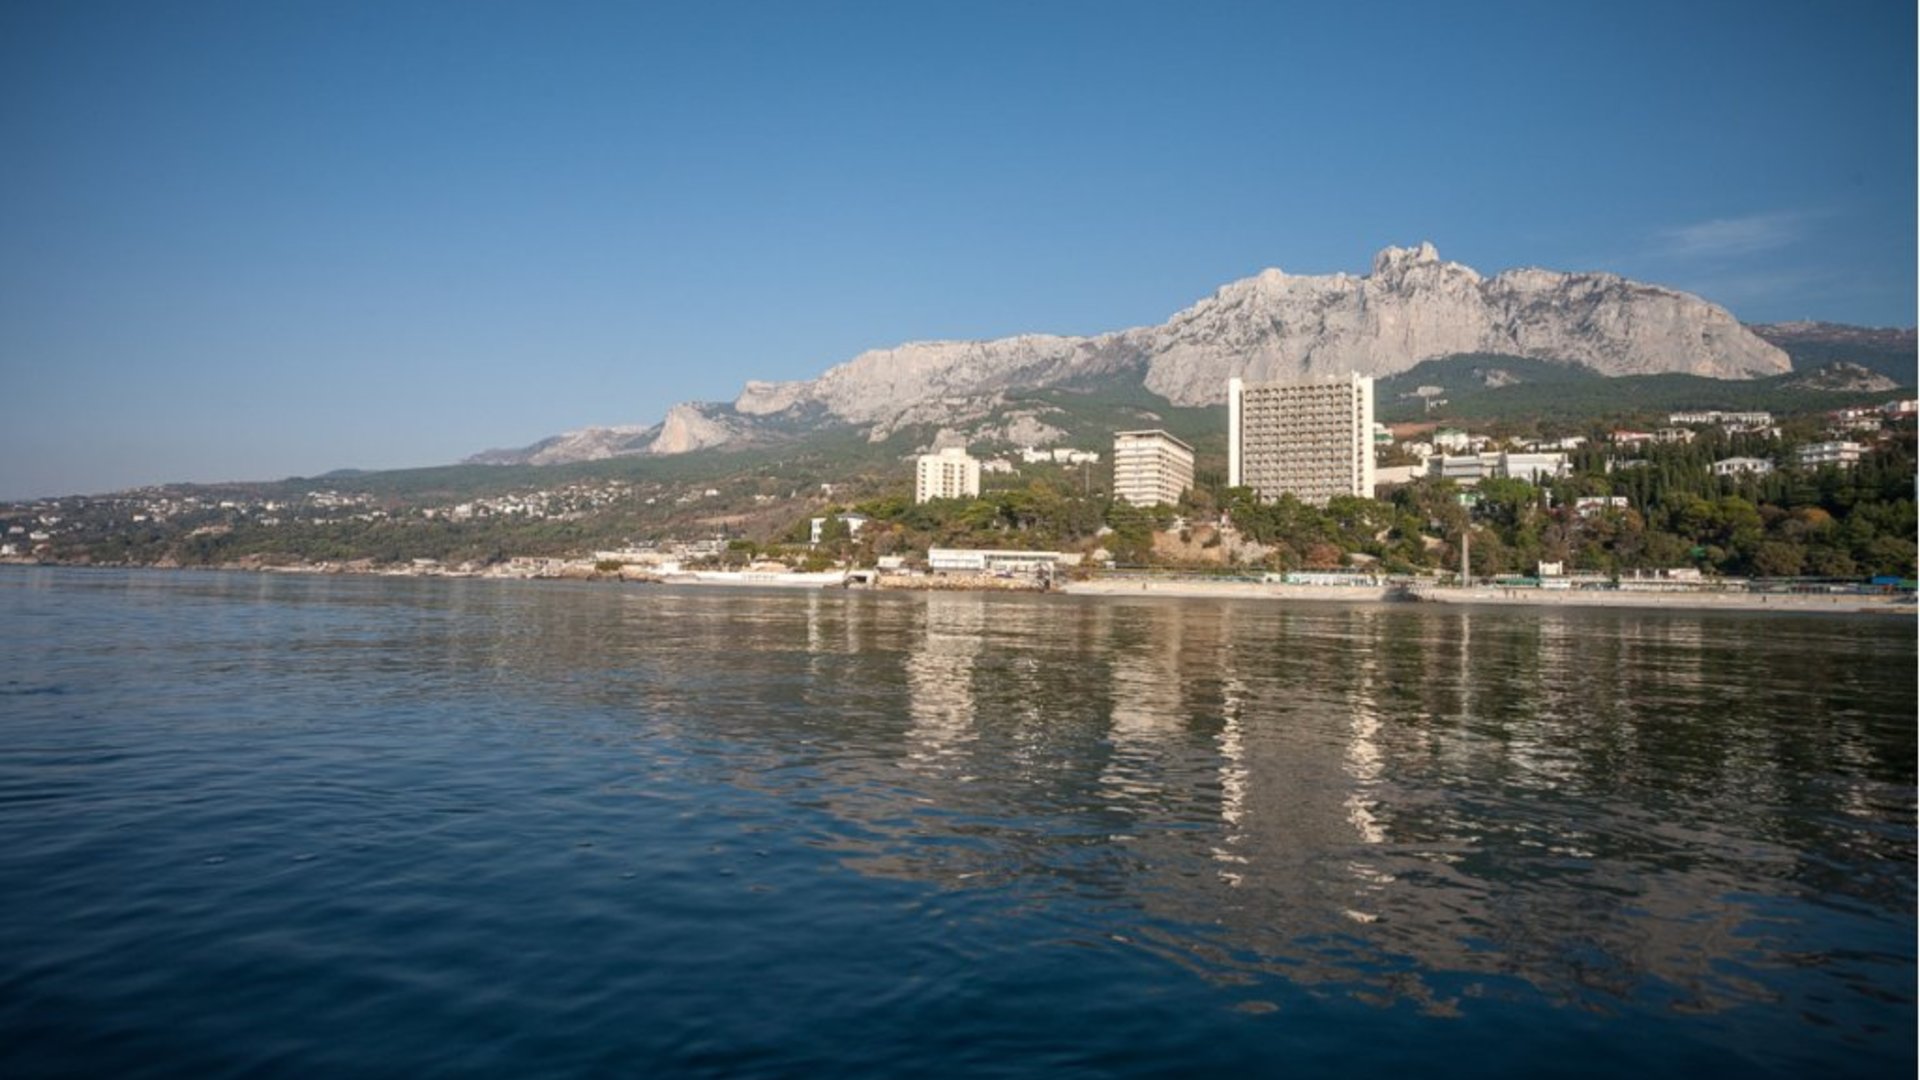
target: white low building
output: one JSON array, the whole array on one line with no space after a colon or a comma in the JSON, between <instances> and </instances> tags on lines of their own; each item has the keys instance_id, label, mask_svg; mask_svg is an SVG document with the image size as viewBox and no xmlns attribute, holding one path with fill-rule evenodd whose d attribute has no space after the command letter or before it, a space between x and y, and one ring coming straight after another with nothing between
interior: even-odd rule
<instances>
[{"instance_id":1,"label":"white low building","mask_svg":"<svg viewBox=\"0 0 1920 1080\"><path fill-rule=\"evenodd\" d=\"M1630 500L1624 496L1589 496L1577 498L1574 503L1574 510L1580 517L1586 517L1611 510L1625 511L1630 505Z\"/></svg>"},{"instance_id":2,"label":"white low building","mask_svg":"<svg viewBox=\"0 0 1920 1080\"><path fill-rule=\"evenodd\" d=\"M1428 467L1424 464L1404 466L1377 466L1375 472L1375 488L1405 485L1428 474Z\"/></svg>"},{"instance_id":3,"label":"white low building","mask_svg":"<svg viewBox=\"0 0 1920 1080\"><path fill-rule=\"evenodd\" d=\"M1557 439L1532 441L1526 444L1527 449L1534 452L1568 451L1580 448L1587 443L1585 436L1564 436Z\"/></svg>"},{"instance_id":4,"label":"white low building","mask_svg":"<svg viewBox=\"0 0 1920 1080\"><path fill-rule=\"evenodd\" d=\"M1034 573L1057 566L1070 566L1079 564L1080 556L1061 552L994 549L963 549L929 548L928 564L931 571L949 573Z\"/></svg>"},{"instance_id":5,"label":"white low building","mask_svg":"<svg viewBox=\"0 0 1920 1080\"><path fill-rule=\"evenodd\" d=\"M1504 452L1499 454L1496 475L1507 478L1525 480L1531 483L1538 483L1542 480L1563 478L1570 473L1569 457L1564 453L1524 453Z\"/></svg>"},{"instance_id":6,"label":"white low building","mask_svg":"<svg viewBox=\"0 0 1920 1080\"><path fill-rule=\"evenodd\" d=\"M865 515L854 513L838 515L839 520L846 525L848 538L857 537L860 531L871 519ZM810 519L810 545L817 545L822 542L825 527L828 520L828 516L817 516Z\"/></svg>"},{"instance_id":7,"label":"white low building","mask_svg":"<svg viewBox=\"0 0 1920 1080\"><path fill-rule=\"evenodd\" d=\"M1537 484L1543 481L1565 477L1570 471L1569 459L1565 453L1525 453L1503 451L1461 455L1443 455L1429 459L1425 470L1428 475L1469 485L1488 478L1518 479Z\"/></svg>"},{"instance_id":8,"label":"white low building","mask_svg":"<svg viewBox=\"0 0 1920 1080\"><path fill-rule=\"evenodd\" d=\"M1720 477L1743 475L1765 476L1773 472L1773 464L1767 460L1749 457L1732 457L1715 462L1711 467L1712 473Z\"/></svg>"}]
</instances>

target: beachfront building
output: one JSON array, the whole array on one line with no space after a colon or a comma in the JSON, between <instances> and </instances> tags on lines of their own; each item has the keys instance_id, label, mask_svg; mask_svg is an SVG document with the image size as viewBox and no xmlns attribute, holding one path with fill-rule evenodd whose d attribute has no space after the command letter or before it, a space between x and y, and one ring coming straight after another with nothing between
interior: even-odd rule
<instances>
[{"instance_id":1,"label":"beachfront building","mask_svg":"<svg viewBox=\"0 0 1920 1080\"><path fill-rule=\"evenodd\" d=\"M980 463L961 447L948 447L936 453L918 456L916 466L915 503L924 503L934 499L968 498L977 497L980 491Z\"/></svg>"},{"instance_id":2,"label":"beachfront building","mask_svg":"<svg viewBox=\"0 0 1920 1080\"><path fill-rule=\"evenodd\" d=\"M1116 432L1113 453L1113 496L1136 506L1175 505L1192 484L1194 455L1192 446L1162 430Z\"/></svg>"},{"instance_id":3,"label":"beachfront building","mask_svg":"<svg viewBox=\"0 0 1920 1080\"><path fill-rule=\"evenodd\" d=\"M1026 574L1048 572L1056 567L1079 565L1080 555L1054 551L1009 550L999 549L956 549L935 547L928 550L928 568L936 573L991 574Z\"/></svg>"},{"instance_id":4,"label":"beachfront building","mask_svg":"<svg viewBox=\"0 0 1920 1080\"><path fill-rule=\"evenodd\" d=\"M1250 384L1236 377L1229 382L1229 485L1251 487L1262 499L1273 500L1286 493L1310 505L1323 506L1334 496L1372 497L1375 477L1373 379L1355 374L1336 380Z\"/></svg>"}]
</instances>

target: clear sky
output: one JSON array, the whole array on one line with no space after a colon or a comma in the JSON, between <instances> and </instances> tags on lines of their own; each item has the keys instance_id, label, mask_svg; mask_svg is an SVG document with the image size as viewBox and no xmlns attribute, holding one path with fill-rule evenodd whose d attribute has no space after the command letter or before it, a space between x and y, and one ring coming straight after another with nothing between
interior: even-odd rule
<instances>
[{"instance_id":1,"label":"clear sky","mask_svg":"<svg viewBox=\"0 0 1920 1080\"><path fill-rule=\"evenodd\" d=\"M805 378L864 349L918 339L1098 332L1157 322L1229 281L1274 265L1296 273L1363 272L1380 246L1434 241L1444 256L1490 273L1518 265L1607 270L1699 292L1751 322L1806 318L1879 325L1915 323L1916 26L1913 2L1325 3L1238 2L686 3L12 1L0 16L0 498L428 464L592 424L652 423L676 400L730 400L746 378Z\"/></svg>"}]
</instances>

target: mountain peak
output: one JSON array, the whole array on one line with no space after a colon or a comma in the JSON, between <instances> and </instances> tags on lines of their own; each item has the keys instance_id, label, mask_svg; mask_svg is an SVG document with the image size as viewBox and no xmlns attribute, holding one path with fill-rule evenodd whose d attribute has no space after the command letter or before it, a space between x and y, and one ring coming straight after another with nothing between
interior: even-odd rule
<instances>
[{"instance_id":1,"label":"mountain peak","mask_svg":"<svg viewBox=\"0 0 1920 1080\"><path fill-rule=\"evenodd\" d=\"M1440 257L1436 247L1430 242L1424 241L1415 248L1388 246L1375 255L1372 265L1372 275L1383 276L1415 266L1440 263Z\"/></svg>"}]
</instances>

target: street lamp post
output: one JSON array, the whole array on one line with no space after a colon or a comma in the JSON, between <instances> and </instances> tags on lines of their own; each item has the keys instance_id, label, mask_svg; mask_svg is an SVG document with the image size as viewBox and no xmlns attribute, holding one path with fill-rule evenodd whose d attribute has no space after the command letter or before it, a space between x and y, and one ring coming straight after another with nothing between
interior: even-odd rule
<instances>
[{"instance_id":1,"label":"street lamp post","mask_svg":"<svg viewBox=\"0 0 1920 1080\"><path fill-rule=\"evenodd\" d=\"M1472 505L1467 492L1463 492L1456 496L1457 501L1463 508L1463 522L1461 535L1460 564L1460 572L1461 586L1464 589L1471 586L1470 542Z\"/></svg>"}]
</instances>

